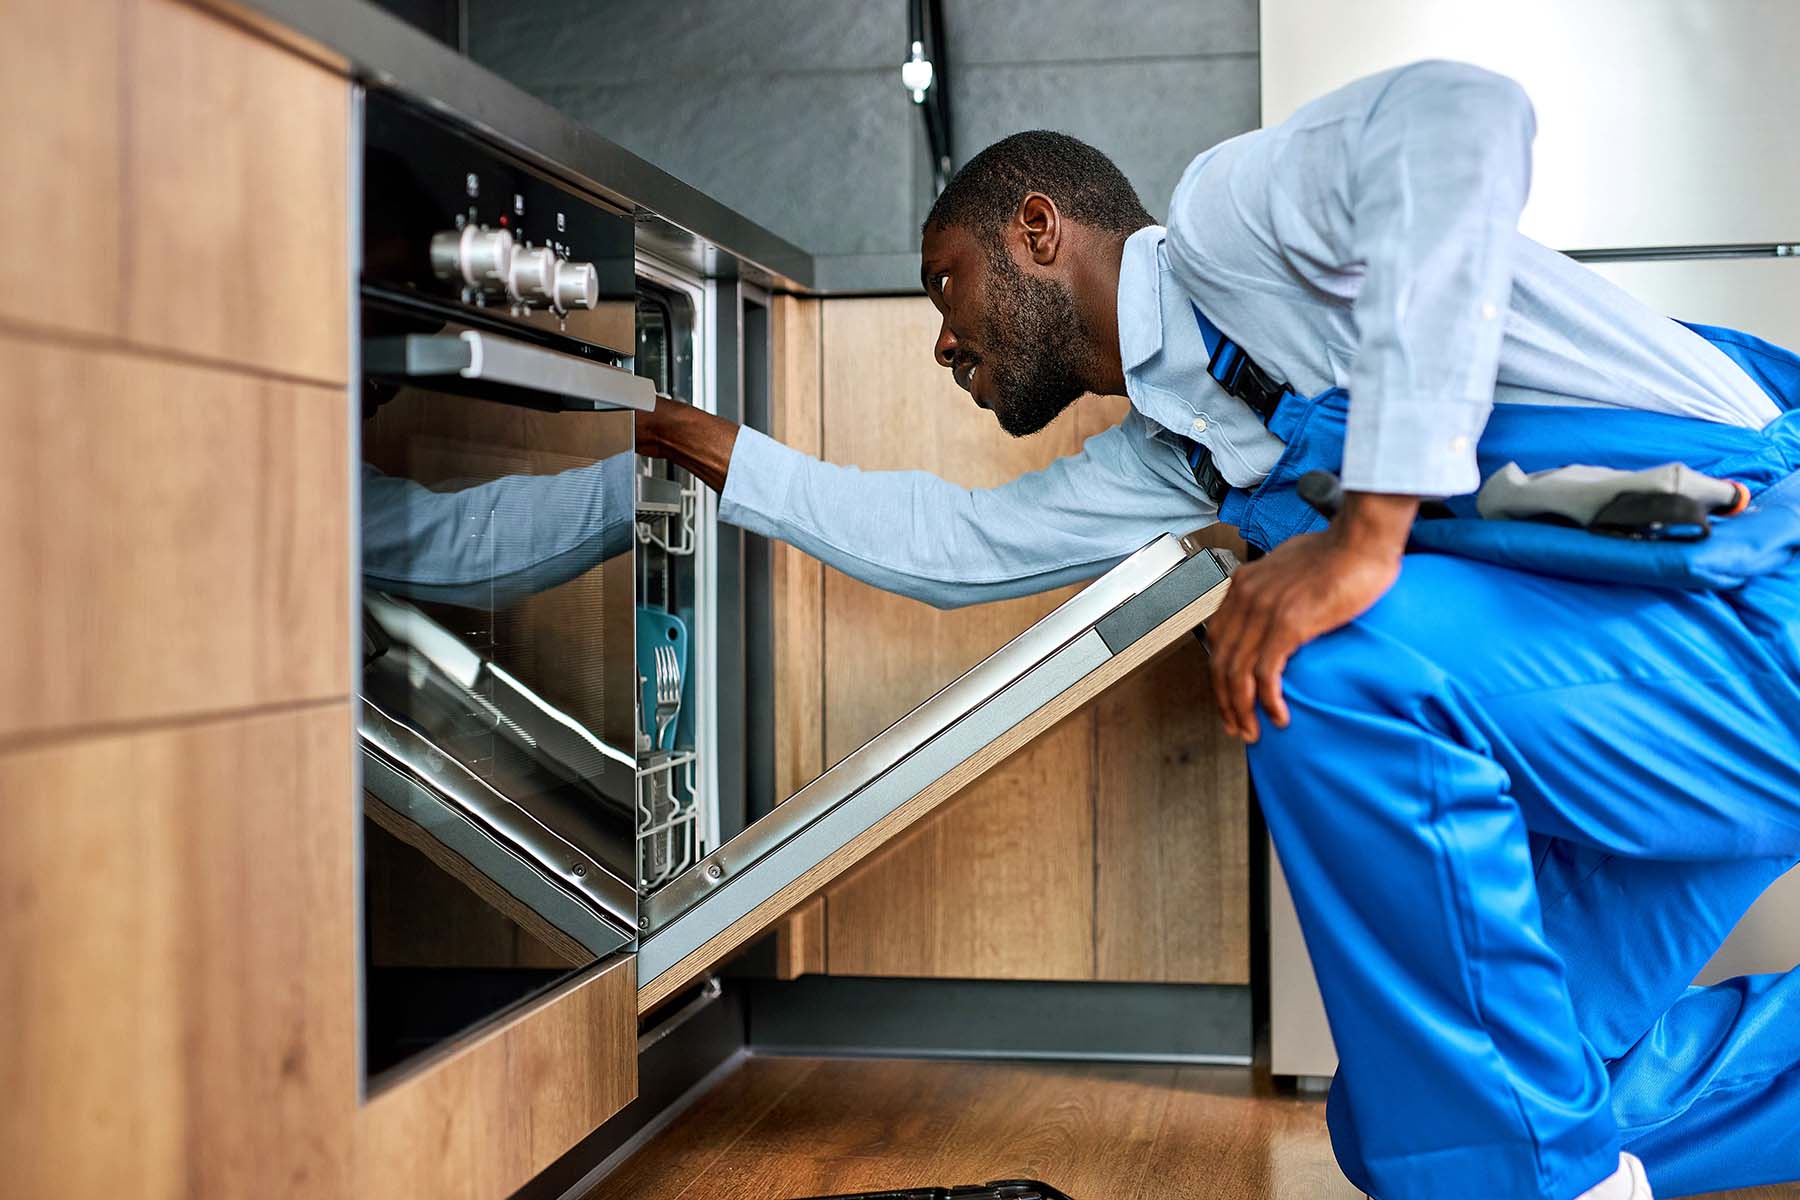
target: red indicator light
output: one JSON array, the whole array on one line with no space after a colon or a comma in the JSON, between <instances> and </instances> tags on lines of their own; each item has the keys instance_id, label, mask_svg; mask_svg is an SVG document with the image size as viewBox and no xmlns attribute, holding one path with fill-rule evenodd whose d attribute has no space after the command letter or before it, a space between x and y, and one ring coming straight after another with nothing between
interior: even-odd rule
<instances>
[{"instance_id":1,"label":"red indicator light","mask_svg":"<svg viewBox=\"0 0 1800 1200\"><path fill-rule=\"evenodd\" d=\"M504 228L509 225L509 218L505 215L501 215L498 221L499 225Z\"/></svg>"}]
</instances>

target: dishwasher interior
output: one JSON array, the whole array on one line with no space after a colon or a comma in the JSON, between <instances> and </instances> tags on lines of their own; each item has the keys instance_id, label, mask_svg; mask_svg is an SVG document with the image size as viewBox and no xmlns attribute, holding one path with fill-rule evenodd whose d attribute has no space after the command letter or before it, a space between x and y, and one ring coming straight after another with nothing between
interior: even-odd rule
<instances>
[{"instance_id":1,"label":"dishwasher interior","mask_svg":"<svg viewBox=\"0 0 1800 1200\"><path fill-rule=\"evenodd\" d=\"M718 838L716 742L716 509L695 477L665 461L639 457L636 475L636 659L639 684L636 803L637 881L641 893L652 891L696 862ZM705 290L701 284L640 263L635 371L651 380L662 402L694 403L711 411L702 328Z\"/></svg>"}]
</instances>

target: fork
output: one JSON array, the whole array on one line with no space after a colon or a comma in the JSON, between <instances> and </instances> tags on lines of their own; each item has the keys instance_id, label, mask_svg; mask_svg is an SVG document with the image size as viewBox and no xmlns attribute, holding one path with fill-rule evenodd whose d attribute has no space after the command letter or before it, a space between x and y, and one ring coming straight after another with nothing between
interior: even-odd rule
<instances>
[{"instance_id":1,"label":"fork","mask_svg":"<svg viewBox=\"0 0 1800 1200\"><path fill-rule=\"evenodd\" d=\"M659 645L653 648L656 673L655 695L656 749L663 749L666 731L677 715L681 703L682 687L680 668L674 647Z\"/></svg>"}]
</instances>

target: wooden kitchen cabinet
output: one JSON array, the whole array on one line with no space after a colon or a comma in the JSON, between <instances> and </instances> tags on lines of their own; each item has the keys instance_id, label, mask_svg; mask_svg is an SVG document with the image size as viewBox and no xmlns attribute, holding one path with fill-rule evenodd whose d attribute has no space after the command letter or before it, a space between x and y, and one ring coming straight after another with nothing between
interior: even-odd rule
<instances>
[{"instance_id":1,"label":"wooden kitchen cabinet","mask_svg":"<svg viewBox=\"0 0 1800 1200\"><path fill-rule=\"evenodd\" d=\"M177 0L23 0L8 6L0 50L0 129L0 197L30 216L31 234L0 260L0 619L13 637L0 685L0 1050L2 1192L35 1200L372 1196L501 1197L516 1190L636 1096L636 960L620 954L366 1097L359 1067L357 714L352 693L353 476L350 233L351 80L330 59L268 41L228 13Z\"/></svg>"},{"instance_id":2,"label":"wooden kitchen cabinet","mask_svg":"<svg viewBox=\"0 0 1800 1200\"><path fill-rule=\"evenodd\" d=\"M1248 982L1246 779L1242 750L1223 735L1207 688L1204 653L1189 641L1126 679L976 781L914 828L824 889L823 908L787 930L788 961L834 974L920 977L1234 983ZM810 300L777 312L777 436L835 462L871 469L923 468L968 486L992 486L1077 451L1085 439L1123 418L1123 399L1087 397L1049 429L1030 439L1011 439L973 405L929 355L939 318L925 298ZM776 572L777 648L816 645L817 690L792 689L778 706L778 744L791 748L817 738L817 757L785 753L782 792L787 795L1055 606L1073 590L945 612L870 588L807 559ZM819 369L815 378L806 367L816 318Z\"/></svg>"}]
</instances>

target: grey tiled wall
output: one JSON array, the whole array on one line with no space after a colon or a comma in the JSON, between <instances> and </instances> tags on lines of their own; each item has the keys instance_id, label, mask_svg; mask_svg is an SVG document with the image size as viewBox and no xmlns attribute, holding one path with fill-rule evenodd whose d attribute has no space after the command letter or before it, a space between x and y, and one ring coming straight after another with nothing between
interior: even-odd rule
<instances>
[{"instance_id":1,"label":"grey tiled wall","mask_svg":"<svg viewBox=\"0 0 1800 1200\"><path fill-rule=\"evenodd\" d=\"M834 291L916 287L917 230L930 202L930 175L920 115L899 83L898 66L906 51L906 0L469 0L468 44L474 57L621 144L819 256L819 282ZM958 161L1008 133L1027 128L1059 128L1094 143L1114 157L1159 218L1185 163L1202 148L1255 125L1258 113L1257 0L945 0L951 99Z\"/></svg>"}]
</instances>

